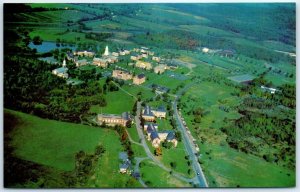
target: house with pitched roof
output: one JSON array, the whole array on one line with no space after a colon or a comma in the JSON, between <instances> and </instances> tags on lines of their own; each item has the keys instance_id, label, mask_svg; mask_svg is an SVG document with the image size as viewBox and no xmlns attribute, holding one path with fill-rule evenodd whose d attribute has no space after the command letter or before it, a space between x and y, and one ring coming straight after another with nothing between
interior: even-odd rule
<instances>
[{"instance_id":1,"label":"house with pitched roof","mask_svg":"<svg viewBox=\"0 0 300 192\"><path fill-rule=\"evenodd\" d=\"M149 106L147 106L143 109L142 114L143 112L142 117L143 118L147 121L154 121L155 119L155 117L160 118L166 118L166 112L167 114L165 107L163 106L161 106L155 109L156 108L152 108Z\"/></svg>"},{"instance_id":2,"label":"house with pitched roof","mask_svg":"<svg viewBox=\"0 0 300 192\"><path fill-rule=\"evenodd\" d=\"M131 55L130 59L134 61L136 61L142 58L142 56L137 54L132 54L134 55Z\"/></svg>"},{"instance_id":3,"label":"house with pitched roof","mask_svg":"<svg viewBox=\"0 0 300 192\"><path fill-rule=\"evenodd\" d=\"M112 52L112 56L118 57L119 55L119 53L117 52Z\"/></svg>"},{"instance_id":4,"label":"house with pitched roof","mask_svg":"<svg viewBox=\"0 0 300 192\"><path fill-rule=\"evenodd\" d=\"M129 72L121 70L113 70L112 77L119 79L125 80L129 80L132 79L132 74L129 73Z\"/></svg>"},{"instance_id":5,"label":"house with pitched roof","mask_svg":"<svg viewBox=\"0 0 300 192\"><path fill-rule=\"evenodd\" d=\"M96 120L98 123L98 124L102 125L104 123L109 126L113 126L118 125L125 127L128 121L131 121L132 118L128 112L125 112L120 115L112 114L98 114Z\"/></svg>"},{"instance_id":6,"label":"house with pitched roof","mask_svg":"<svg viewBox=\"0 0 300 192\"><path fill-rule=\"evenodd\" d=\"M152 59L153 60L157 62L160 62L161 60L161 58L156 56L153 56Z\"/></svg>"},{"instance_id":7,"label":"house with pitched roof","mask_svg":"<svg viewBox=\"0 0 300 192\"><path fill-rule=\"evenodd\" d=\"M154 71L157 75L158 73L161 74L164 72L165 72L166 69L168 69L168 66L164 64L161 64L159 65L154 68Z\"/></svg>"},{"instance_id":8,"label":"house with pitched roof","mask_svg":"<svg viewBox=\"0 0 300 192\"><path fill-rule=\"evenodd\" d=\"M154 121L155 119L155 117L152 111L150 106L147 106L143 109L142 114L142 118L147 121Z\"/></svg>"},{"instance_id":9,"label":"house with pitched roof","mask_svg":"<svg viewBox=\"0 0 300 192\"><path fill-rule=\"evenodd\" d=\"M162 142L163 141L172 142L175 148L177 146L178 142L175 136L175 132L172 130L163 130L165 131L160 131L159 130L158 135Z\"/></svg>"},{"instance_id":10,"label":"house with pitched roof","mask_svg":"<svg viewBox=\"0 0 300 192\"><path fill-rule=\"evenodd\" d=\"M128 156L126 152L120 152L119 154L119 158L122 162L119 166L119 172L124 174L125 173L129 173L130 175L131 171L130 170L131 166L131 162L128 158Z\"/></svg>"},{"instance_id":11,"label":"house with pitched roof","mask_svg":"<svg viewBox=\"0 0 300 192\"><path fill-rule=\"evenodd\" d=\"M145 82L146 78L144 74L140 74L136 76L133 78L133 84L139 85Z\"/></svg>"},{"instance_id":12,"label":"house with pitched roof","mask_svg":"<svg viewBox=\"0 0 300 192\"><path fill-rule=\"evenodd\" d=\"M82 50L78 50L80 51L76 51L72 54L80 56L93 57L95 54L96 53L92 51Z\"/></svg>"},{"instance_id":13,"label":"house with pitched roof","mask_svg":"<svg viewBox=\"0 0 300 192\"><path fill-rule=\"evenodd\" d=\"M162 118L166 118L166 110L164 106L159 106L158 108L154 109L152 109L152 111L155 117Z\"/></svg>"},{"instance_id":14,"label":"house with pitched roof","mask_svg":"<svg viewBox=\"0 0 300 192\"><path fill-rule=\"evenodd\" d=\"M159 137L158 133L155 131L151 133L150 138L151 142L153 147L158 148L160 144L161 140Z\"/></svg>"},{"instance_id":15,"label":"house with pitched roof","mask_svg":"<svg viewBox=\"0 0 300 192\"><path fill-rule=\"evenodd\" d=\"M152 146L156 148L159 147L160 143L165 141L173 143L174 147L176 147L178 143L178 142L175 136L175 132L172 130L168 130L158 131L157 129L158 127L151 123L149 124L148 124L146 129L144 129L146 133L147 139L149 141L151 141Z\"/></svg>"},{"instance_id":16,"label":"house with pitched roof","mask_svg":"<svg viewBox=\"0 0 300 192\"><path fill-rule=\"evenodd\" d=\"M109 63L108 60L101 58L94 58L93 60L93 64L104 68L108 68L107 67Z\"/></svg>"},{"instance_id":17,"label":"house with pitched roof","mask_svg":"<svg viewBox=\"0 0 300 192\"><path fill-rule=\"evenodd\" d=\"M75 62L76 66L77 67L78 67L82 66L87 65L87 60L85 59L81 59L83 60L78 60Z\"/></svg>"},{"instance_id":18,"label":"house with pitched roof","mask_svg":"<svg viewBox=\"0 0 300 192\"><path fill-rule=\"evenodd\" d=\"M68 70L68 68L66 67L62 67L52 70L52 74L53 74L59 77L66 78L67 79L69 77L67 72Z\"/></svg>"},{"instance_id":19,"label":"house with pitched roof","mask_svg":"<svg viewBox=\"0 0 300 192\"><path fill-rule=\"evenodd\" d=\"M152 124L152 126L156 129L158 129L158 125L154 123L146 122L144 124L144 131L146 131L149 125Z\"/></svg>"},{"instance_id":20,"label":"house with pitched roof","mask_svg":"<svg viewBox=\"0 0 300 192\"><path fill-rule=\"evenodd\" d=\"M149 70L152 69L152 64L148 62L138 60L135 65L136 67Z\"/></svg>"}]
</instances>

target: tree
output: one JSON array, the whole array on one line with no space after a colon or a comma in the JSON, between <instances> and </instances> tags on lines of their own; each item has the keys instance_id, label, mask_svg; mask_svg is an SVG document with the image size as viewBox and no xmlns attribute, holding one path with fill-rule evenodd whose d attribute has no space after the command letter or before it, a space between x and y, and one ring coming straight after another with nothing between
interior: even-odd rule
<instances>
[{"instance_id":1,"label":"tree","mask_svg":"<svg viewBox=\"0 0 300 192\"><path fill-rule=\"evenodd\" d=\"M181 133L178 131L175 132L175 136L179 142L180 140L181 142L182 138Z\"/></svg>"},{"instance_id":2,"label":"tree","mask_svg":"<svg viewBox=\"0 0 300 192\"><path fill-rule=\"evenodd\" d=\"M157 156L161 156L162 155L162 151L160 147L159 147L155 149L154 154Z\"/></svg>"},{"instance_id":3,"label":"tree","mask_svg":"<svg viewBox=\"0 0 300 192\"><path fill-rule=\"evenodd\" d=\"M122 142L123 141L127 140L128 136L126 132L124 131L121 137Z\"/></svg>"},{"instance_id":4,"label":"tree","mask_svg":"<svg viewBox=\"0 0 300 192\"><path fill-rule=\"evenodd\" d=\"M105 152L105 148L101 145L98 145L96 148L95 153L95 155L99 155Z\"/></svg>"},{"instance_id":5,"label":"tree","mask_svg":"<svg viewBox=\"0 0 300 192\"><path fill-rule=\"evenodd\" d=\"M172 143L167 141L164 141L162 144L163 147L167 149L170 149L172 147Z\"/></svg>"},{"instance_id":6,"label":"tree","mask_svg":"<svg viewBox=\"0 0 300 192\"><path fill-rule=\"evenodd\" d=\"M60 47L61 41L58 37L56 40L56 46L59 47Z\"/></svg>"},{"instance_id":7,"label":"tree","mask_svg":"<svg viewBox=\"0 0 300 192\"><path fill-rule=\"evenodd\" d=\"M170 166L174 169L176 168L177 164L176 162L170 162Z\"/></svg>"},{"instance_id":8,"label":"tree","mask_svg":"<svg viewBox=\"0 0 300 192\"><path fill-rule=\"evenodd\" d=\"M42 38L41 40L40 36L35 36L33 39L33 44L36 45L41 45L42 43Z\"/></svg>"},{"instance_id":9,"label":"tree","mask_svg":"<svg viewBox=\"0 0 300 192\"><path fill-rule=\"evenodd\" d=\"M126 122L126 126L127 128L131 128L132 124L132 122L133 121L129 120Z\"/></svg>"}]
</instances>

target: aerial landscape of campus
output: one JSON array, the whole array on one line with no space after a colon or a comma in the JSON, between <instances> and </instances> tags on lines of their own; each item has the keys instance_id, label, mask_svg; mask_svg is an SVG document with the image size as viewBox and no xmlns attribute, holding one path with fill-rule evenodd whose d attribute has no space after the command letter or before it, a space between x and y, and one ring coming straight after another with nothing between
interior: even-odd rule
<instances>
[{"instance_id":1,"label":"aerial landscape of campus","mask_svg":"<svg viewBox=\"0 0 300 192\"><path fill-rule=\"evenodd\" d=\"M211 188L228 187L233 188L256 187L296 187L296 7L295 3L142 3L113 4L81 3L24 3L12 4L4 3L3 47L3 86L4 108L3 112L4 172L4 188Z\"/></svg>"}]
</instances>

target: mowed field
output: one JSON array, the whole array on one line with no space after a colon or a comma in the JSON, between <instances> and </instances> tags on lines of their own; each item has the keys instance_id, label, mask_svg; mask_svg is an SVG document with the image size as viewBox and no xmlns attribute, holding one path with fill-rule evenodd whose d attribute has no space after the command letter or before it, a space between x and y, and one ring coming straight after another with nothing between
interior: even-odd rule
<instances>
[{"instance_id":1,"label":"mowed field","mask_svg":"<svg viewBox=\"0 0 300 192\"><path fill-rule=\"evenodd\" d=\"M204 168L205 172L204 172L208 180L210 187L295 187L296 177L295 172L293 172L284 168L280 167L275 164L267 162L255 156L236 151L227 146L222 146L211 144L205 144L200 147L201 154L204 155L200 158L203 162L202 167ZM209 155L205 153L208 151Z\"/></svg>"},{"instance_id":2,"label":"mowed field","mask_svg":"<svg viewBox=\"0 0 300 192\"><path fill-rule=\"evenodd\" d=\"M154 92L153 94L150 89L147 89L141 86L124 85L117 91L112 92L108 92L105 97L105 98L107 102L107 106L103 107L98 106L100 105L95 105L90 108L91 113L92 112L99 113L116 114L120 114L127 111L132 111L133 106L140 91L142 94L142 100L150 98L154 96Z\"/></svg>"},{"instance_id":3,"label":"mowed field","mask_svg":"<svg viewBox=\"0 0 300 192\"><path fill-rule=\"evenodd\" d=\"M171 175L170 174L169 172L165 171L158 166L150 160L146 160L148 161L143 161L144 165L142 165L140 169L143 179L148 186L151 187L191 187L191 185L178 179ZM160 178L165 178L163 179L158 179Z\"/></svg>"},{"instance_id":4,"label":"mowed field","mask_svg":"<svg viewBox=\"0 0 300 192\"><path fill-rule=\"evenodd\" d=\"M96 146L100 144L104 145L107 151L121 151L121 145L117 134L115 131L82 125L75 124L42 119L41 118L10 110L5 110L5 112L16 116L21 122L15 130L11 133L13 138L11 144L15 149L14 153L17 157L40 164L45 165L66 171L70 171L74 169L75 163L75 154L81 150L82 150L88 153L93 153ZM109 145L112 141L115 145ZM112 161L116 158L111 157Z\"/></svg>"}]
</instances>

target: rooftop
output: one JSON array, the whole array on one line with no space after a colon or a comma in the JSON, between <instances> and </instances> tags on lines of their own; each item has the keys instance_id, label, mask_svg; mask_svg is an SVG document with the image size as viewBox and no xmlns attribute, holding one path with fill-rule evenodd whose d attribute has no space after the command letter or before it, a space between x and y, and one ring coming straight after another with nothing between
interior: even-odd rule
<instances>
[{"instance_id":1,"label":"rooftop","mask_svg":"<svg viewBox=\"0 0 300 192\"><path fill-rule=\"evenodd\" d=\"M130 114L127 112L123 112L122 114L122 118L126 120L130 120L131 118Z\"/></svg>"},{"instance_id":2,"label":"rooftop","mask_svg":"<svg viewBox=\"0 0 300 192\"><path fill-rule=\"evenodd\" d=\"M113 114L98 114L98 117L107 118L123 118L119 115Z\"/></svg>"},{"instance_id":3,"label":"rooftop","mask_svg":"<svg viewBox=\"0 0 300 192\"><path fill-rule=\"evenodd\" d=\"M138 77L137 78L141 79L145 77L145 75L144 74L140 74L136 76Z\"/></svg>"},{"instance_id":4,"label":"rooftop","mask_svg":"<svg viewBox=\"0 0 300 192\"><path fill-rule=\"evenodd\" d=\"M148 116L154 116L154 115L151 110L151 107L150 106L146 106L144 110L144 111L143 115Z\"/></svg>"},{"instance_id":5,"label":"rooftop","mask_svg":"<svg viewBox=\"0 0 300 192\"><path fill-rule=\"evenodd\" d=\"M175 133L173 132L169 132L169 134L167 136L166 140L171 140L175 139Z\"/></svg>"},{"instance_id":6,"label":"rooftop","mask_svg":"<svg viewBox=\"0 0 300 192\"><path fill-rule=\"evenodd\" d=\"M102 62L107 62L107 59L101 58L94 58L93 61Z\"/></svg>"},{"instance_id":7,"label":"rooftop","mask_svg":"<svg viewBox=\"0 0 300 192\"><path fill-rule=\"evenodd\" d=\"M161 105L161 106L158 107L156 111L162 112L166 112L166 111L165 107Z\"/></svg>"},{"instance_id":8,"label":"rooftop","mask_svg":"<svg viewBox=\"0 0 300 192\"><path fill-rule=\"evenodd\" d=\"M86 52L92 53L96 53L94 51L86 50L79 50L75 52L85 52L88 53Z\"/></svg>"},{"instance_id":9,"label":"rooftop","mask_svg":"<svg viewBox=\"0 0 300 192\"><path fill-rule=\"evenodd\" d=\"M66 73L68 70L68 68L64 67L59 67L61 68L53 69L57 71L57 73Z\"/></svg>"},{"instance_id":10,"label":"rooftop","mask_svg":"<svg viewBox=\"0 0 300 192\"><path fill-rule=\"evenodd\" d=\"M128 156L126 152L120 152L119 155L119 159L122 159L120 160L126 161L128 158Z\"/></svg>"},{"instance_id":11,"label":"rooftop","mask_svg":"<svg viewBox=\"0 0 300 192\"><path fill-rule=\"evenodd\" d=\"M152 141L153 140L156 138L159 138L158 133L155 131L153 131L150 136Z\"/></svg>"},{"instance_id":12,"label":"rooftop","mask_svg":"<svg viewBox=\"0 0 300 192\"><path fill-rule=\"evenodd\" d=\"M151 123L149 125L148 123L147 132L149 133L156 132L156 130L155 126Z\"/></svg>"}]
</instances>

